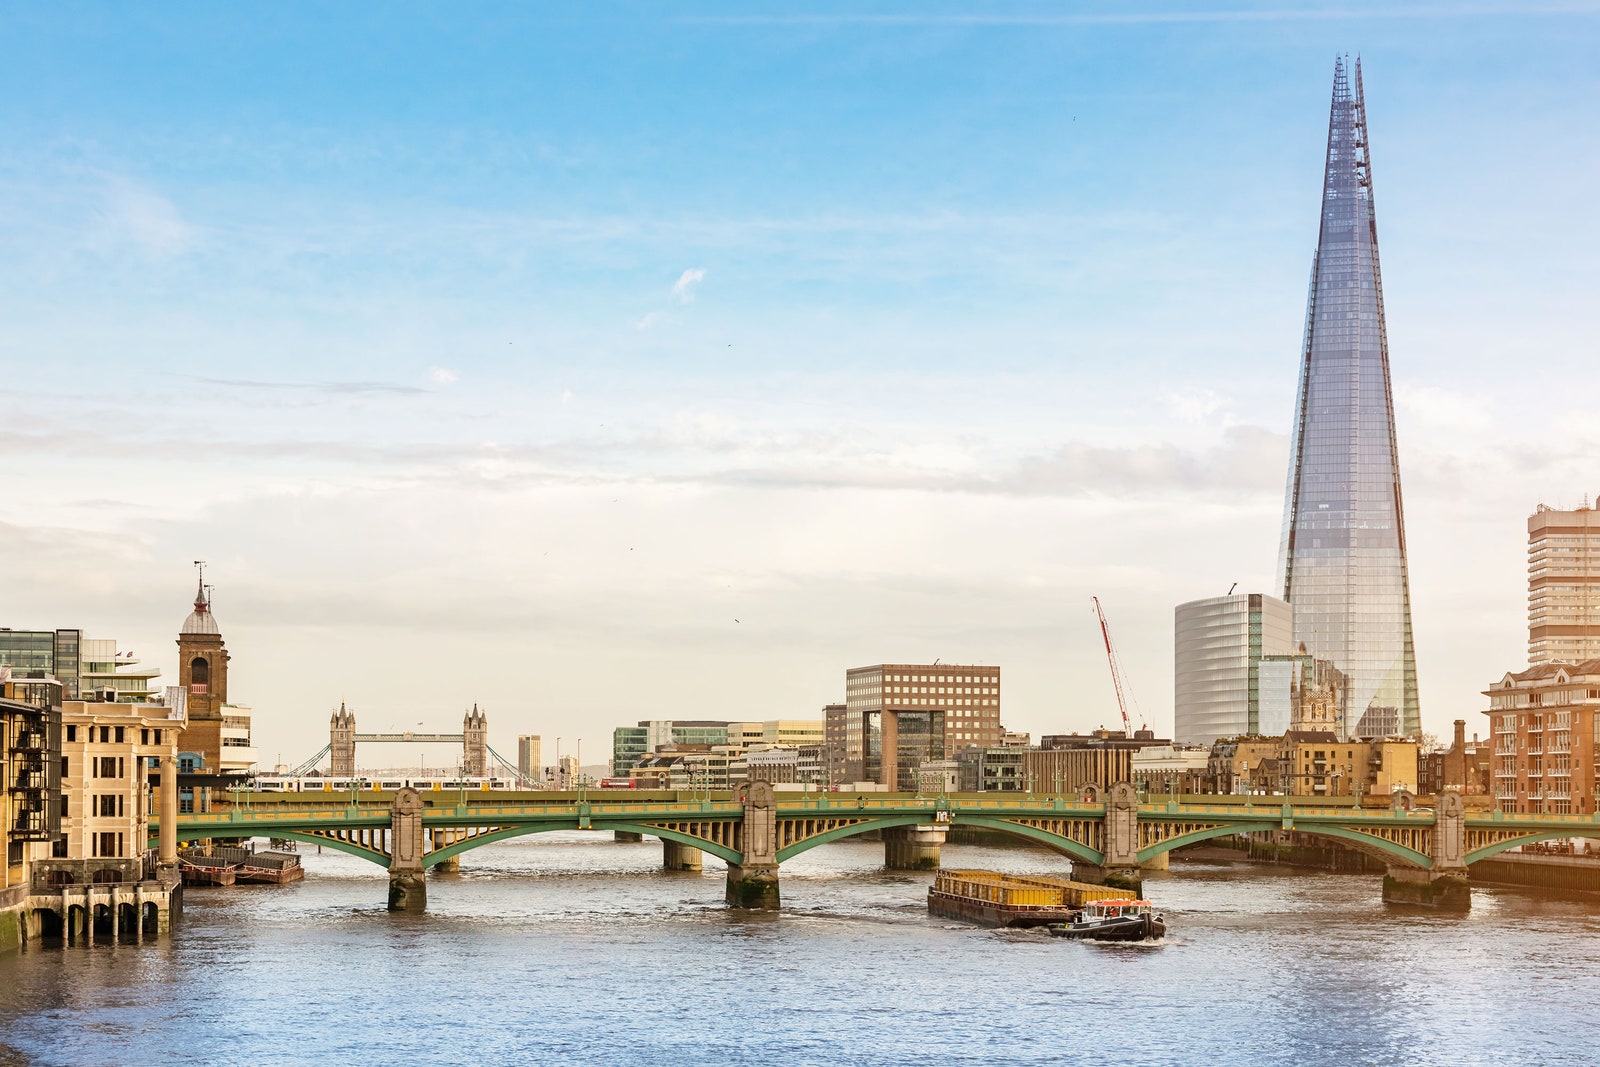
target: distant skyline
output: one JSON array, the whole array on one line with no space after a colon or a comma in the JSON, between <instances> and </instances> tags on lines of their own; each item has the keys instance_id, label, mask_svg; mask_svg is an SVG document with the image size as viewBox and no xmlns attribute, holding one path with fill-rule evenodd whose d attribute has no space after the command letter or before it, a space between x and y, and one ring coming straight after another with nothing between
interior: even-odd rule
<instances>
[{"instance_id":1,"label":"distant skyline","mask_svg":"<svg viewBox=\"0 0 1600 1067\"><path fill-rule=\"evenodd\" d=\"M1424 730L1484 732L1482 687L1526 662L1526 514L1600 492L1599 439L1583 385L1594 380L1596 100L1597 5L1361 5L1299 10L1100 5L794 7L593 5L558 16L510 5L236 8L90 5L0 12L0 460L8 471L0 626L84 626L177 678L175 639L193 594L192 559L207 559L237 702L253 705L264 760L310 756L341 698L370 726L449 726L476 701L502 754L521 732L601 740L638 718L811 718L842 695L845 668L887 661L995 662L1004 670L1006 726L1035 733L1113 725L1117 712L1088 596L1101 596L1141 711L1158 731L1171 730L1173 605L1228 590L1272 592L1334 55L1362 54L1372 136Z\"/></svg>"}]
</instances>

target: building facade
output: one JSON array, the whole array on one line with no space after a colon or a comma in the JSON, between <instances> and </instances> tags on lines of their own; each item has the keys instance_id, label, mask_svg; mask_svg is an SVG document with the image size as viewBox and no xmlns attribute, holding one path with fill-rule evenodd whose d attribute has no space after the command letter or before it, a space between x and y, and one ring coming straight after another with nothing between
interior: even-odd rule
<instances>
[{"instance_id":1,"label":"building facade","mask_svg":"<svg viewBox=\"0 0 1600 1067\"><path fill-rule=\"evenodd\" d=\"M230 656L211 608L209 590L201 580L191 612L183 624L178 639L179 683L187 692L189 718L179 763L184 773L245 775L258 761L252 739L252 710L228 702L228 668ZM197 798L185 793L184 803L194 804Z\"/></svg>"},{"instance_id":2,"label":"building facade","mask_svg":"<svg viewBox=\"0 0 1600 1067\"><path fill-rule=\"evenodd\" d=\"M544 776L542 765L542 744L540 735L518 735L518 776L525 782L543 781Z\"/></svg>"},{"instance_id":3,"label":"building facade","mask_svg":"<svg viewBox=\"0 0 1600 1067\"><path fill-rule=\"evenodd\" d=\"M1574 510L1558 510L1541 505L1528 520L1529 627L1528 660L1530 665L1552 662L1577 663L1600 657L1600 512L1588 505Z\"/></svg>"},{"instance_id":4,"label":"building facade","mask_svg":"<svg viewBox=\"0 0 1600 1067\"><path fill-rule=\"evenodd\" d=\"M1484 693L1489 698L1495 800L1499 810L1518 813L1595 814L1597 763L1600 753L1596 743L1596 713L1600 708L1600 661L1600 657L1574 664L1544 663L1504 676Z\"/></svg>"},{"instance_id":5,"label":"building facade","mask_svg":"<svg viewBox=\"0 0 1600 1067\"><path fill-rule=\"evenodd\" d=\"M849 669L846 673L844 713L824 735L829 748L830 779L834 782L873 781L896 789L915 790L917 767L925 761L951 759L962 748L999 746L1005 733L1001 724L1000 667L980 665L885 664Z\"/></svg>"},{"instance_id":6,"label":"building facade","mask_svg":"<svg viewBox=\"0 0 1600 1067\"><path fill-rule=\"evenodd\" d=\"M1406 735L1420 732L1400 475L1398 467L1365 106L1359 58L1350 72L1341 59L1335 66L1319 238L1311 278L1279 563L1284 600L1294 608L1295 640L1346 675L1348 712L1360 737L1386 733L1360 722L1367 715L1393 720Z\"/></svg>"},{"instance_id":7,"label":"building facade","mask_svg":"<svg viewBox=\"0 0 1600 1067\"><path fill-rule=\"evenodd\" d=\"M48 884L99 884L142 881L154 874L147 839L156 804L148 779L164 757L176 760L186 719L186 699L181 687L167 687L166 703L146 705L65 701L62 707L62 833L50 858L36 864Z\"/></svg>"},{"instance_id":8,"label":"building facade","mask_svg":"<svg viewBox=\"0 0 1600 1067\"><path fill-rule=\"evenodd\" d=\"M1265 594L1249 593L1201 599L1178 605L1175 611L1175 713L1174 742L1210 746L1217 738L1285 730L1287 725L1262 724L1262 664L1264 657L1290 655L1294 650L1292 609L1286 602ZM1271 696L1273 678L1268 677L1268 719L1278 709Z\"/></svg>"}]
</instances>

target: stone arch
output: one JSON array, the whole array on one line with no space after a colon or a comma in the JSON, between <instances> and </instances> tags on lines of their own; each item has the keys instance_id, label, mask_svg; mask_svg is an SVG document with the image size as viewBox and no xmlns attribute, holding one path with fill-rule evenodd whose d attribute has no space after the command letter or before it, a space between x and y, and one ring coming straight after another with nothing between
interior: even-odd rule
<instances>
[{"instance_id":1,"label":"stone arch","mask_svg":"<svg viewBox=\"0 0 1600 1067\"><path fill-rule=\"evenodd\" d=\"M146 937L153 937L159 935L160 923L160 908L155 902L145 902L142 906L142 914L141 919L143 932Z\"/></svg>"},{"instance_id":2,"label":"stone arch","mask_svg":"<svg viewBox=\"0 0 1600 1067\"><path fill-rule=\"evenodd\" d=\"M59 938L64 936L65 930L65 920L60 912L52 908L36 908L35 913L41 937L52 938Z\"/></svg>"},{"instance_id":3,"label":"stone arch","mask_svg":"<svg viewBox=\"0 0 1600 1067\"><path fill-rule=\"evenodd\" d=\"M194 656L190 664L190 674L191 684L202 687L209 686L210 665L208 659L203 656ZM203 687L199 692L205 692Z\"/></svg>"},{"instance_id":4,"label":"stone arch","mask_svg":"<svg viewBox=\"0 0 1600 1067\"><path fill-rule=\"evenodd\" d=\"M121 884L124 880L124 873L118 868L103 868L94 872L91 881L95 884Z\"/></svg>"}]
</instances>

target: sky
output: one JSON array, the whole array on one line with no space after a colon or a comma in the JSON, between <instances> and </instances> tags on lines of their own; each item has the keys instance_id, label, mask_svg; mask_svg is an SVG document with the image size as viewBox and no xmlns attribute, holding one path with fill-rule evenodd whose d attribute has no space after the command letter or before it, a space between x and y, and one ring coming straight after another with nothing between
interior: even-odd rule
<instances>
[{"instance_id":1,"label":"sky","mask_svg":"<svg viewBox=\"0 0 1600 1067\"><path fill-rule=\"evenodd\" d=\"M84 628L177 678L176 642L203 558L231 658L230 697L253 707L262 761L297 763L325 744L328 713L344 700L364 730L449 729L476 702L502 754L526 731L600 757L615 726L649 718L818 718L854 665L931 661L1000 664L1005 725L1037 734L1115 725L1118 713L1090 596L1103 600L1141 719L1165 736L1172 728L1173 606L1229 590L1272 592L1335 55L1363 57L1425 730L1482 729L1483 687L1526 662L1526 517L1538 503L1572 507L1600 491L1594 399L1600 3L1129 4L0 4L0 429L0 626Z\"/></svg>"}]
</instances>

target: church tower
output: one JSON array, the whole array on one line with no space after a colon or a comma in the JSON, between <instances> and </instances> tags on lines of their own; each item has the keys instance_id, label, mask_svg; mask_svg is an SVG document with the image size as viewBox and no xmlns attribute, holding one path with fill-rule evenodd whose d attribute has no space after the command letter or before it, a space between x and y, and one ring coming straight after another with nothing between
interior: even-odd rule
<instances>
[{"instance_id":1,"label":"church tower","mask_svg":"<svg viewBox=\"0 0 1600 1067\"><path fill-rule=\"evenodd\" d=\"M211 611L209 587L205 586L202 569L193 609L183 625L177 642L179 655L179 684L187 688L189 724L183 735L184 749L203 756L206 770L216 774L221 760L223 707L227 700L228 653L215 618Z\"/></svg>"}]
</instances>

